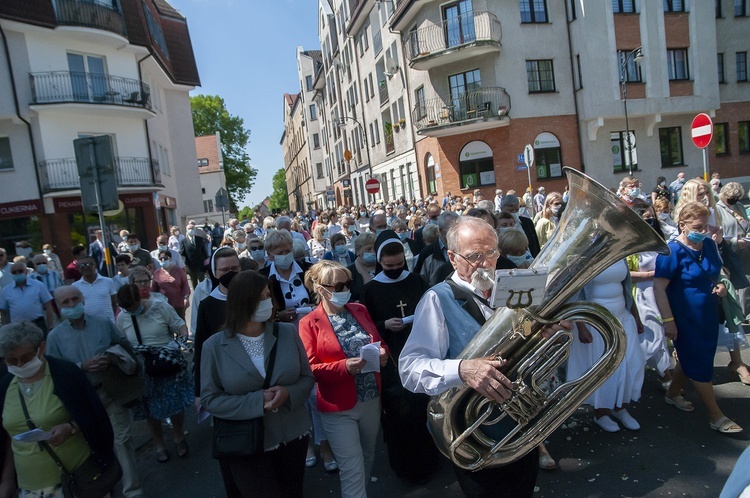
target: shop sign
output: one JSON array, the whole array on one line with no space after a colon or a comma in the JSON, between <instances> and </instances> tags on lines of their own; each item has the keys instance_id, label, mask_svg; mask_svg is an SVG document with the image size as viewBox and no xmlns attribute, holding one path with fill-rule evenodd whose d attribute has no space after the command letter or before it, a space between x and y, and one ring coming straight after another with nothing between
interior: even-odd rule
<instances>
[{"instance_id":1,"label":"shop sign","mask_svg":"<svg viewBox=\"0 0 750 498\"><path fill-rule=\"evenodd\" d=\"M14 218L34 216L43 214L42 206L40 200L36 199L21 201L0 204L0 218Z\"/></svg>"}]
</instances>

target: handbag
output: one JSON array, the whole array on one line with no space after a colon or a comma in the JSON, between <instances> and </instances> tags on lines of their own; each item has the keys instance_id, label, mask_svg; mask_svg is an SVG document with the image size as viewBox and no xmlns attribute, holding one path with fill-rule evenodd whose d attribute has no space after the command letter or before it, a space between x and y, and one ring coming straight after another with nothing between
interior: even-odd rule
<instances>
[{"instance_id":1,"label":"handbag","mask_svg":"<svg viewBox=\"0 0 750 498\"><path fill-rule=\"evenodd\" d=\"M167 347L147 347L143 345L142 339L137 320L135 315L131 315L133 325L138 342L144 348L140 351L144 360L144 368L148 376L153 377L171 377L176 375L187 367L187 362L180 350Z\"/></svg>"},{"instance_id":2,"label":"handbag","mask_svg":"<svg viewBox=\"0 0 750 498\"><path fill-rule=\"evenodd\" d=\"M232 420L219 418L214 416L213 451L213 458L245 457L264 452L264 416L246 420ZM270 351L268 368L263 385L263 390L268 389L275 362L277 340ZM273 335L278 339L278 323L273 323Z\"/></svg>"},{"instance_id":3,"label":"handbag","mask_svg":"<svg viewBox=\"0 0 750 498\"><path fill-rule=\"evenodd\" d=\"M51 457L61 471L61 483L63 490L63 495L67 498L101 498L111 492L122 477L122 469L116 457L111 464L105 467L93 453L73 473L68 470L51 447L45 440L38 443ZM19 396L28 427L32 430L38 428L31 420L23 395L19 389Z\"/></svg>"}]
</instances>

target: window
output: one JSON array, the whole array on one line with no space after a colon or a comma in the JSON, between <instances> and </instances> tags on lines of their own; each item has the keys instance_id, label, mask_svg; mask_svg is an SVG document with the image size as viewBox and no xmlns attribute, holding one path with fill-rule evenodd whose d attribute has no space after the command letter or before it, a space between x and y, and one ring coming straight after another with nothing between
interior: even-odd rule
<instances>
[{"instance_id":1,"label":"window","mask_svg":"<svg viewBox=\"0 0 750 498\"><path fill-rule=\"evenodd\" d=\"M0 171L5 170L11 170L14 168L12 155L11 152L10 141L9 137L0 137Z\"/></svg>"},{"instance_id":2,"label":"window","mask_svg":"<svg viewBox=\"0 0 750 498\"><path fill-rule=\"evenodd\" d=\"M366 52L369 48L369 41L367 31L370 25L369 22L364 26L363 31L363 39L364 49Z\"/></svg>"},{"instance_id":3,"label":"window","mask_svg":"<svg viewBox=\"0 0 750 498\"><path fill-rule=\"evenodd\" d=\"M202 194L206 194L206 190L205 188L201 188Z\"/></svg>"},{"instance_id":4,"label":"window","mask_svg":"<svg viewBox=\"0 0 750 498\"><path fill-rule=\"evenodd\" d=\"M169 60L170 58L165 38L160 25L154 17L150 9L143 3L143 10L145 14L148 28L152 39L159 48L165 57Z\"/></svg>"},{"instance_id":5,"label":"window","mask_svg":"<svg viewBox=\"0 0 750 498\"><path fill-rule=\"evenodd\" d=\"M569 21L573 21L576 20L577 16L576 7L576 2L579 0L570 0L569 5Z\"/></svg>"},{"instance_id":6,"label":"window","mask_svg":"<svg viewBox=\"0 0 750 498\"><path fill-rule=\"evenodd\" d=\"M463 0L443 8L444 28L444 32L446 39L446 47L449 48L465 44L474 42L476 38L475 33L473 11L471 0Z\"/></svg>"},{"instance_id":7,"label":"window","mask_svg":"<svg viewBox=\"0 0 750 498\"><path fill-rule=\"evenodd\" d=\"M576 54L576 63L578 79L578 89L582 89L583 87L582 78L582 74L581 61L580 54Z\"/></svg>"},{"instance_id":8,"label":"window","mask_svg":"<svg viewBox=\"0 0 750 498\"><path fill-rule=\"evenodd\" d=\"M200 167L204 167L209 165L209 160L206 158L199 158L198 161L198 166Z\"/></svg>"},{"instance_id":9,"label":"window","mask_svg":"<svg viewBox=\"0 0 750 498\"><path fill-rule=\"evenodd\" d=\"M611 149L613 156L613 172L628 172L631 170L637 170L637 157L635 135L631 130L629 135L622 131L610 133L611 145Z\"/></svg>"},{"instance_id":10,"label":"window","mask_svg":"<svg viewBox=\"0 0 750 498\"><path fill-rule=\"evenodd\" d=\"M631 82L642 82L642 76L640 64L636 60L636 55L630 56L632 51L625 50L617 52L618 62L618 66L620 81ZM623 68L625 72L623 75Z\"/></svg>"},{"instance_id":11,"label":"window","mask_svg":"<svg viewBox=\"0 0 750 498\"><path fill-rule=\"evenodd\" d=\"M370 146L373 147L375 146L375 139L373 123L370 123L369 125L370 137Z\"/></svg>"},{"instance_id":12,"label":"window","mask_svg":"<svg viewBox=\"0 0 750 498\"><path fill-rule=\"evenodd\" d=\"M318 133L314 133L313 136L313 144L315 149L321 148L320 147L320 140L319 135Z\"/></svg>"},{"instance_id":13,"label":"window","mask_svg":"<svg viewBox=\"0 0 750 498\"><path fill-rule=\"evenodd\" d=\"M204 200L203 203L204 208L204 212L209 213L209 212L213 212L213 200L209 199L210 200Z\"/></svg>"},{"instance_id":14,"label":"window","mask_svg":"<svg viewBox=\"0 0 750 498\"><path fill-rule=\"evenodd\" d=\"M412 59L417 57L420 53L419 41L417 25L414 25L409 32L408 36L409 42L409 48Z\"/></svg>"},{"instance_id":15,"label":"window","mask_svg":"<svg viewBox=\"0 0 750 498\"><path fill-rule=\"evenodd\" d=\"M739 150L741 154L750 153L750 121L742 121L738 123L738 128Z\"/></svg>"},{"instance_id":16,"label":"window","mask_svg":"<svg viewBox=\"0 0 750 498\"><path fill-rule=\"evenodd\" d=\"M495 184L495 175L492 149L484 141L473 141L466 144L462 149L459 156L460 180L462 189L466 189Z\"/></svg>"},{"instance_id":17,"label":"window","mask_svg":"<svg viewBox=\"0 0 750 498\"><path fill-rule=\"evenodd\" d=\"M449 117L455 121L460 121L466 119L468 110L476 109L477 105L476 99L477 93L481 86L480 72L478 68L474 70L449 76L449 84L451 96L451 107L448 111L453 115Z\"/></svg>"},{"instance_id":18,"label":"window","mask_svg":"<svg viewBox=\"0 0 750 498\"><path fill-rule=\"evenodd\" d=\"M559 140L554 134L547 132L543 132L538 134L532 143L534 144L535 164L534 168L538 179L559 178L563 176L562 170L561 149Z\"/></svg>"},{"instance_id":19,"label":"window","mask_svg":"<svg viewBox=\"0 0 750 498\"><path fill-rule=\"evenodd\" d=\"M663 0L663 4L664 12L685 12L685 4L684 0Z\"/></svg>"},{"instance_id":20,"label":"window","mask_svg":"<svg viewBox=\"0 0 750 498\"><path fill-rule=\"evenodd\" d=\"M670 81L679 80L689 80L689 73L687 49L667 49L668 73L669 79Z\"/></svg>"},{"instance_id":21,"label":"window","mask_svg":"<svg viewBox=\"0 0 750 498\"><path fill-rule=\"evenodd\" d=\"M748 82L747 59L747 52L736 52L736 66L737 82Z\"/></svg>"},{"instance_id":22,"label":"window","mask_svg":"<svg viewBox=\"0 0 750 498\"><path fill-rule=\"evenodd\" d=\"M313 78L311 75L307 75L305 78L306 84L306 90L308 91L312 91L313 89Z\"/></svg>"},{"instance_id":23,"label":"window","mask_svg":"<svg viewBox=\"0 0 750 498\"><path fill-rule=\"evenodd\" d=\"M310 120L312 121L317 120L317 113L315 104L313 104L309 106L310 112Z\"/></svg>"},{"instance_id":24,"label":"window","mask_svg":"<svg viewBox=\"0 0 750 498\"><path fill-rule=\"evenodd\" d=\"M723 17L722 12L722 8L721 6L722 0L715 0L715 16L717 19Z\"/></svg>"},{"instance_id":25,"label":"window","mask_svg":"<svg viewBox=\"0 0 750 498\"><path fill-rule=\"evenodd\" d=\"M414 119L418 121L426 117L426 106L425 93L424 86L421 86L415 90L415 114Z\"/></svg>"},{"instance_id":26,"label":"window","mask_svg":"<svg viewBox=\"0 0 750 498\"><path fill-rule=\"evenodd\" d=\"M714 123L714 135L713 139L715 144L716 154L718 156L722 156L729 155L730 153L728 138L729 134L729 128L728 123Z\"/></svg>"},{"instance_id":27,"label":"window","mask_svg":"<svg viewBox=\"0 0 750 498\"><path fill-rule=\"evenodd\" d=\"M743 17L747 16L747 0L734 0L734 17Z\"/></svg>"},{"instance_id":28,"label":"window","mask_svg":"<svg viewBox=\"0 0 750 498\"><path fill-rule=\"evenodd\" d=\"M672 127L668 128L659 128L659 135L661 158L662 168L684 165L683 158L681 132L681 127Z\"/></svg>"},{"instance_id":29,"label":"window","mask_svg":"<svg viewBox=\"0 0 750 498\"><path fill-rule=\"evenodd\" d=\"M519 0L519 5L522 23L544 23L548 22L546 3L546 0Z\"/></svg>"},{"instance_id":30,"label":"window","mask_svg":"<svg viewBox=\"0 0 750 498\"><path fill-rule=\"evenodd\" d=\"M106 102L108 99L108 82L106 62L105 58L101 56L75 53L67 53L68 68L70 72L70 84L73 97L76 102Z\"/></svg>"},{"instance_id":31,"label":"window","mask_svg":"<svg viewBox=\"0 0 750 498\"><path fill-rule=\"evenodd\" d=\"M380 133L379 129L378 122L376 119L374 124L375 138L375 143L378 144L380 143Z\"/></svg>"},{"instance_id":32,"label":"window","mask_svg":"<svg viewBox=\"0 0 750 498\"><path fill-rule=\"evenodd\" d=\"M324 175L323 174L323 164L321 163L316 163L316 175L318 179L322 179Z\"/></svg>"},{"instance_id":33,"label":"window","mask_svg":"<svg viewBox=\"0 0 750 498\"><path fill-rule=\"evenodd\" d=\"M432 155L428 153L426 161L427 183L428 192L433 195L437 194L436 181L435 168L435 164L434 159Z\"/></svg>"},{"instance_id":34,"label":"window","mask_svg":"<svg viewBox=\"0 0 750 498\"><path fill-rule=\"evenodd\" d=\"M527 60L526 64L529 93L551 92L555 92L555 85L553 68L553 64L552 60Z\"/></svg>"},{"instance_id":35,"label":"window","mask_svg":"<svg viewBox=\"0 0 750 498\"><path fill-rule=\"evenodd\" d=\"M171 169L169 159L169 155L168 150L160 145L159 148L159 153L161 169L161 172L168 176L171 176Z\"/></svg>"},{"instance_id":36,"label":"window","mask_svg":"<svg viewBox=\"0 0 750 498\"><path fill-rule=\"evenodd\" d=\"M717 56L718 83L725 83L724 62L724 54L720 52Z\"/></svg>"},{"instance_id":37,"label":"window","mask_svg":"<svg viewBox=\"0 0 750 498\"><path fill-rule=\"evenodd\" d=\"M613 13L636 13L635 0L613 0Z\"/></svg>"}]
</instances>

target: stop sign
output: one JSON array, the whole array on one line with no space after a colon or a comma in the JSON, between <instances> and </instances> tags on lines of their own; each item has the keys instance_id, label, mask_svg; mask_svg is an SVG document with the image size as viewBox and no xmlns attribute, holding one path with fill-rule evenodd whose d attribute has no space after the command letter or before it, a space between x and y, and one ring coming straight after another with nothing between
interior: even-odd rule
<instances>
[{"instance_id":1,"label":"stop sign","mask_svg":"<svg viewBox=\"0 0 750 498\"><path fill-rule=\"evenodd\" d=\"M370 179L365 182L365 188L368 193L370 194L374 194L378 193L380 189L380 185L378 180L373 178Z\"/></svg>"},{"instance_id":2,"label":"stop sign","mask_svg":"<svg viewBox=\"0 0 750 498\"><path fill-rule=\"evenodd\" d=\"M712 119L705 113L701 113L696 115L691 124L691 138L696 147L703 149L707 147L712 139L713 131Z\"/></svg>"}]
</instances>

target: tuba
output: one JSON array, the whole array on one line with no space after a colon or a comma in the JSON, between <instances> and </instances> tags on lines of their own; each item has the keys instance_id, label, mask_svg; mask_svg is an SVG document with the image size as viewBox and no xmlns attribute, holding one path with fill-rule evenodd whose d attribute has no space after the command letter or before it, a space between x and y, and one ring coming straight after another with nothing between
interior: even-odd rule
<instances>
[{"instance_id":1,"label":"tuba","mask_svg":"<svg viewBox=\"0 0 750 498\"><path fill-rule=\"evenodd\" d=\"M461 468L475 471L490 466L501 466L521 458L541 443L558 427L615 371L625 354L626 340L622 325L607 309L593 303L569 302L589 282L609 266L631 254L649 251L669 255L668 247L658 234L612 192L586 175L570 168L565 168L569 184L570 198L555 232L533 263L530 268L548 267L546 287L542 299L526 309L499 308L457 358L503 357L506 361L500 371L513 382L511 397L501 404L491 401L468 387L457 387L431 398L428 407L428 425L439 450ZM546 395L540 386L568 359L573 336L571 331L561 330L545 341L541 333L544 326L561 320L586 323L598 331L604 340L604 354L578 379L567 381Z\"/></svg>"}]
</instances>

